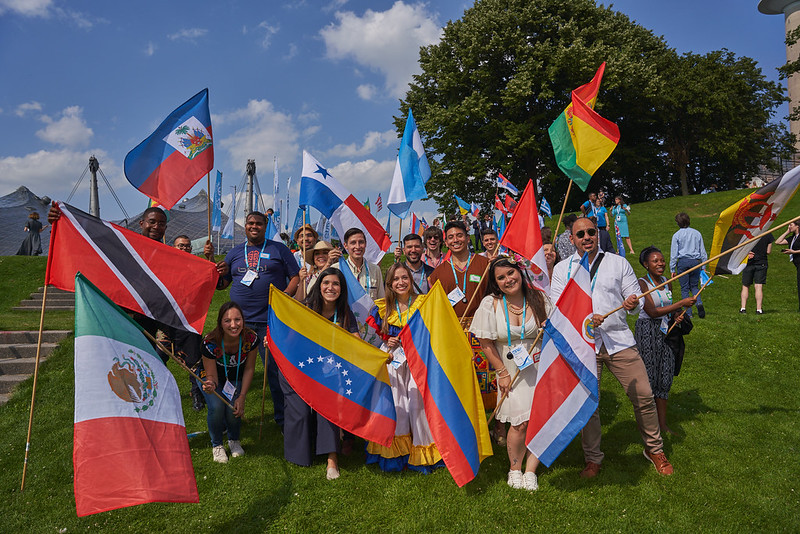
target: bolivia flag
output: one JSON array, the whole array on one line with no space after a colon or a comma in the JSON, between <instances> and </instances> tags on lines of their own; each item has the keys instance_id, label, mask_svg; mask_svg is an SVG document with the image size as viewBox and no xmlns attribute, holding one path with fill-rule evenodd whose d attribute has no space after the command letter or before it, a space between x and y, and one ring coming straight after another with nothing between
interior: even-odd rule
<instances>
[{"instance_id":1,"label":"bolivia flag","mask_svg":"<svg viewBox=\"0 0 800 534\"><path fill-rule=\"evenodd\" d=\"M605 61L598 69L592 81L572 91L572 102L548 129L556 160L560 169L585 192L592 175L613 151L618 143L620 136L618 127L595 112L594 107L605 66Z\"/></svg>"},{"instance_id":2,"label":"bolivia flag","mask_svg":"<svg viewBox=\"0 0 800 534\"><path fill-rule=\"evenodd\" d=\"M74 430L74 488L77 515L81 516L149 502L199 502L197 490L177 384L135 322L105 296L79 272L75 278L75 407Z\"/></svg>"}]
</instances>

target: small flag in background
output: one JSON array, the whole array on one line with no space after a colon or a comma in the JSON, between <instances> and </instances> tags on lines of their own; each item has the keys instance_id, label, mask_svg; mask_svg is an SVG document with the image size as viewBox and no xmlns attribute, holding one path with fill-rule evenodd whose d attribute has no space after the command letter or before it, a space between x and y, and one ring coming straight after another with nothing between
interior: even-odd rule
<instances>
[{"instance_id":1,"label":"small flag in background","mask_svg":"<svg viewBox=\"0 0 800 534\"><path fill-rule=\"evenodd\" d=\"M222 216L221 207L222 185L222 173L217 170L217 177L215 185L215 189L213 195L212 227L212 231L220 231Z\"/></svg>"},{"instance_id":2,"label":"small flag in background","mask_svg":"<svg viewBox=\"0 0 800 534\"><path fill-rule=\"evenodd\" d=\"M212 170L214 165L214 154L212 140L212 132L208 101L208 89L204 89L172 112L159 126L156 131L127 154L124 160L124 173L129 182L138 190L168 209L172 208L197 182L201 178Z\"/></svg>"},{"instance_id":3,"label":"small flag in background","mask_svg":"<svg viewBox=\"0 0 800 534\"><path fill-rule=\"evenodd\" d=\"M509 215L513 214L517 206L517 201L515 201L511 195L507 194L505 196L505 203L506 211Z\"/></svg>"},{"instance_id":4,"label":"small flag in background","mask_svg":"<svg viewBox=\"0 0 800 534\"><path fill-rule=\"evenodd\" d=\"M471 212L472 208L470 203L468 203L456 195L454 195L456 201L461 215L463 215Z\"/></svg>"},{"instance_id":5,"label":"small flag in background","mask_svg":"<svg viewBox=\"0 0 800 534\"><path fill-rule=\"evenodd\" d=\"M710 276L706 270L704 266L700 272L700 284L701 286L706 285L706 284L711 285L714 283Z\"/></svg>"},{"instance_id":6,"label":"small flag in background","mask_svg":"<svg viewBox=\"0 0 800 534\"><path fill-rule=\"evenodd\" d=\"M221 231L220 238L227 239L234 239L236 204L236 195L233 193L232 197L230 214L223 230Z\"/></svg>"},{"instance_id":7,"label":"small flag in background","mask_svg":"<svg viewBox=\"0 0 800 534\"><path fill-rule=\"evenodd\" d=\"M505 206L498 196L499 195L495 194L495 209L496 209L500 210L503 214L507 213L507 210Z\"/></svg>"},{"instance_id":8,"label":"small flag in background","mask_svg":"<svg viewBox=\"0 0 800 534\"><path fill-rule=\"evenodd\" d=\"M543 214L549 218L552 217L552 213L551 208L549 204L545 198L543 197L540 204L540 210Z\"/></svg>"},{"instance_id":9,"label":"small flag in background","mask_svg":"<svg viewBox=\"0 0 800 534\"><path fill-rule=\"evenodd\" d=\"M376 204L376 214L381 212L383 205L382 201L381 194L379 193L376 199L375 206Z\"/></svg>"},{"instance_id":10,"label":"small flag in background","mask_svg":"<svg viewBox=\"0 0 800 534\"><path fill-rule=\"evenodd\" d=\"M370 212L371 212L370 206L370 202L368 197L367 199L363 204L363 205L369 213Z\"/></svg>"},{"instance_id":11,"label":"small flag in background","mask_svg":"<svg viewBox=\"0 0 800 534\"><path fill-rule=\"evenodd\" d=\"M614 226L616 238L617 250L617 254L623 257L626 257L626 253L621 234L620 230L618 226L615 221Z\"/></svg>"},{"instance_id":12,"label":"small flag in background","mask_svg":"<svg viewBox=\"0 0 800 534\"><path fill-rule=\"evenodd\" d=\"M413 201L427 197L425 185L431 176L431 172L411 109L409 108L408 116L400 146L397 161L387 202L388 209L401 219L405 219L409 212Z\"/></svg>"},{"instance_id":13,"label":"small flag in background","mask_svg":"<svg viewBox=\"0 0 800 534\"><path fill-rule=\"evenodd\" d=\"M75 330L74 353L75 396L74 437L74 490L77 515L82 516L149 502L182 502L195 503L199 500L177 383L134 321L79 273L75 277Z\"/></svg>"},{"instance_id":14,"label":"small flag in background","mask_svg":"<svg viewBox=\"0 0 800 534\"><path fill-rule=\"evenodd\" d=\"M497 187L505 189L514 195L519 195L519 190L505 177L499 172L496 182Z\"/></svg>"}]
</instances>

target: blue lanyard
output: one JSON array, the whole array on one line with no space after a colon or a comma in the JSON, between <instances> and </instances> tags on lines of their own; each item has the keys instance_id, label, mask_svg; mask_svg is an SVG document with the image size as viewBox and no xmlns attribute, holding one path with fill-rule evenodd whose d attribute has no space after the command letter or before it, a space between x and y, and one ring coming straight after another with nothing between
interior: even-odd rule
<instances>
[{"instance_id":1,"label":"blue lanyard","mask_svg":"<svg viewBox=\"0 0 800 534\"><path fill-rule=\"evenodd\" d=\"M466 288L468 276L467 272L469 268L472 258L472 254L470 251L467 263L464 270L464 279L462 291L466 297ZM457 288L459 284L457 276L452 257L450 261L452 272L454 277L454 281Z\"/></svg>"},{"instance_id":2,"label":"blue lanyard","mask_svg":"<svg viewBox=\"0 0 800 534\"><path fill-rule=\"evenodd\" d=\"M256 272L258 272L260 265L261 258L265 247L266 245L266 237L262 245L261 250L259 254L257 265L255 269ZM247 243L245 243L245 260L247 268L249 269L249 264L247 258Z\"/></svg>"},{"instance_id":3,"label":"blue lanyard","mask_svg":"<svg viewBox=\"0 0 800 534\"><path fill-rule=\"evenodd\" d=\"M239 368L241 361L242 338L243 332L239 337L239 343L237 359L236 374L236 382L239 378ZM226 355L224 345L224 338L223 341L223 362L226 372L226 376L228 367Z\"/></svg>"},{"instance_id":4,"label":"blue lanyard","mask_svg":"<svg viewBox=\"0 0 800 534\"><path fill-rule=\"evenodd\" d=\"M505 294L504 293L503 299L505 315L507 331L507 337L509 349L511 346L511 336L509 316L507 302ZM521 331L520 337L520 341L524 340L525 334L526 310L527 306L525 298L523 296L523 309Z\"/></svg>"},{"instance_id":5,"label":"blue lanyard","mask_svg":"<svg viewBox=\"0 0 800 534\"><path fill-rule=\"evenodd\" d=\"M591 290L593 293L595 287L596 279L599 273L599 269L598 269L591 281ZM571 269L573 261L571 257L569 262L568 269L568 273L567 282L570 280L571 276ZM596 257L595 262L597 259Z\"/></svg>"},{"instance_id":6,"label":"blue lanyard","mask_svg":"<svg viewBox=\"0 0 800 534\"><path fill-rule=\"evenodd\" d=\"M335 310L332 322L335 324L337 324L338 314L338 310Z\"/></svg>"},{"instance_id":7,"label":"blue lanyard","mask_svg":"<svg viewBox=\"0 0 800 534\"><path fill-rule=\"evenodd\" d=\"M399 305L399 301L395 301L396 307L396 309L400 323L400 326L403 327L404 325L403 319ZM408 317L410 313L410 307L412 303L411 299L409 299L408 307L406 313L406 325L407 323Z\"/></svg>"},{"instance_id":8,"label":"blue lanyard","mask_svg":"<svg viewBox=\"0 0 800 534\"><path fill-rule=\"evenodd\" d=\"M659 307L664 307L665 303L663 297L662 299L661 290L657 288L654 292L658 295L659 301ZM648 271L647 276L647 277L651 284L655 289L656 285L651 276L649 272Z\"/></svg>"}]
</instances>

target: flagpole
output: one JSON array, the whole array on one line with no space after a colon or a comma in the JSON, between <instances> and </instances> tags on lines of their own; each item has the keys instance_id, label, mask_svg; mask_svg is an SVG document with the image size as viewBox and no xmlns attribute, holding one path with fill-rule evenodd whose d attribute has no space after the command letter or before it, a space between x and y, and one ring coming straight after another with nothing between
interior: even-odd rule
<instances>
[{"instance_id":1,"label":"flagpole","mask_svg":"<svg viewBox=\"0 0 800 534\"><path fill-rule=\"evenodd\" d=\"M267 359L265 354L264 365L264 374L262 388L262 397L261 412L259 426L259 441L261 440L262 434L263 423L265 410L265 401L267 378Z\"/></svg>"},{"instance_id":2,"label":"flagpole","mask_svg":"<svg viewBox=\"0 0 800 534\"><path fill-rule=\"evenodd\" d=\"M402 248L402 229L403 219L399 219L399 226L398 243L398 247ZM413 233L413 228L411 232L408 233ZM412 220L413 222L413 217Z\"/></svg>"},{"instance_id":3,"label":"flagpole","mask_svg":"<svg viewBox=\"0 0 800 534\"><path fill-rule=\"evenodd\" d=\"M210 181L210 170L207 174L207 186L208 190L207 203L208 232L208 241L210 244L212 239L211 222L211 204Z\"/></svg>"},{"instance_id":4,"label":"flagpole","mask_svg":"<svg viewBox=\"0 0 800 534\"><path fill-rule=\"evenodd\" d=\"M307 230L305 229L306 223L306 209L304 206L302 220L303 222L301 228L302 230L301 235L304 236ZM305 251L306 253L305 241L306 240L302 239L302 267L305 267ZM307 282L308 278L307 275L303 281L303 290L304 300L307 296Z\"/></svg>"},{"instance_id":5,"label":"flagpole","mask_svg":"<svg viewBox=\"0 0 800 534\"><path fill-rule=\"evenodd\" d=\"M565 210L566 204L570 193L571 187L574 181L570 179L567 191L565 197L557 224L553 232L553 236L558 236L558 230L562 221Z\"/></svg>"},{"instance_id":6,"label":"flagpole","mask_svg":"<svg viewBox=\"0 0 800 534\"><path fill-rule=\"evenodd\" d=\"M25 452L20 491L24 491L31 439L33 417L37 386L38 373L40 361L41 347L43 332L43 324L47 291L47 275L46 275L43 293L41 310L38 337L32 388L31 402L27 432ZM50 232L52 237L54 232Z\"/></svg>"},{"instance_id":7,"label":"flagpole","mask_svg":"<svg viewBox=\"0 0 800 534\"><path fill-rule=\"evenodd\" d=\"M185 363L175 356L173 352L165 347L165 346L148 332L143 329L141 330L150 341L155 343L160 350L165 353L182 368L200 383L203 383L202 378L192 371ZM233 410L235 408L229 402L229 401L214 390L211 393L218 397L223 403Z\"/></svg>"},{"instance_id":8,"label":"flagpole","mask_svg":"<svg viewBox=\"0 0 800 534\"><path fill-rule=\"evenodd\" d=\"M745 241L725 251L720 253L709 259L673 277L645 292L637 297L640 299L649 294L662 288L668 284L722 257L731 253L735 250L753 242L768 234L772 233L789 225L790 224L800 220L800 216L798 216L782 224L769 229L756 236ZM603 320L612 314L622 309L625 307L621 305L602 316Z\"/></svg>"},{"instance_id":9,"label":"flagpole","mask_svg":"<svg viewBox=\"0 0 800 534\"><path fill-rule=\"evenodd\" d=\"M682 318L688 310L686 307L676 319L667 331L667 335L673 330L678 323L678 319ZM702 286L694 296L696 299L702 292L711 282L714 275L710 275L709 278Z\"/></svg>"},{"instance_id":10,"label":"flagpole","mask_svg":"<svg viewBox=\"0 0 800 534\"><path fill-rule=\"evenodd\" d=\"M507 396L511 388L515 382L521 371L522 370L518 368L510 383L509 388L501 397L496 407L492 413L489 417L487 421L487 425L492 422ZM540 328L538 333L532 345L532 349L535 348L536 344L541 339L544 329Z\"/></svg>"}]
</instances>

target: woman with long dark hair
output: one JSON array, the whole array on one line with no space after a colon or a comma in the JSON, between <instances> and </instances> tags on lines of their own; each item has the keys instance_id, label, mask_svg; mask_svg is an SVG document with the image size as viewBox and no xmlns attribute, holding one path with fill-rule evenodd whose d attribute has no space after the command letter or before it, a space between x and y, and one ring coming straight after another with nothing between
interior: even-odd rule
<instances>
[{"instance_id":1,"label":"woman with long dark hair","mask_svg":"<svg viewBox=\"0 0 800 534\"><path fill-rule=\"evenodd\" d=\"M338 459L340 448L340 428L314 411L293 389L283 374L279 372L279 382L285 399L284 426L284 456L286 460L301 466L310 466L315 455L327 455L326 478L332 480L340 477ZM338 268L330 267L320 272L316 283L310 288L308 296L305 301L306 306L326 319L348 331L358 338L358 324L348 305L346 280L344 275Z\"/></svg>"},{"instance_id":2,"label":"woman with long dark hair","mask_svg":"<svg viewBox=\"0 0 800 534\"><path fill-rule=\"evenodd\" d=\"M240 440L241 418L244 412L245 398L251 384L254 372L259 340L258 336L253 330L246 328L241 307L236 302L228 301L221 306L218 315L216 328L204 338L202 348L204 375L203 390L207 406L207 422L212 445L213 458L215 462L227 463L228 457L222 442L223 431L227 428L228 444L233 458L244 455ZM233 409L227 406L213 391L228 399L233 405Z\"/></svg>"},{"instance_id":3,"label":"woman with long dark hair","mask_svg":"<svg viewBox=\"0 0 800 534\"><path fill-rule=\"evenodd\" d=\"M533 345L539 329L550 313L551 305L545 294L530 284L519 264L512 258L499 258L491 263L488 273L487 293L475 314L470 330L479 340L485 355L497 371L498 400L507 393L505 400L498 410L496 416L497 420L511 425L506 437L510 466L508 481L509 486L533 491L538 489L538 481L535 473L539 463L538 459L526 449L525 438L532 404L541 344ZM512 385L512 379L519 369L519 376Z\"/></svg>"}]
</instances>

